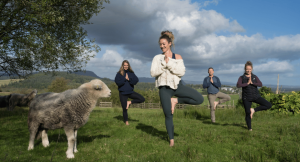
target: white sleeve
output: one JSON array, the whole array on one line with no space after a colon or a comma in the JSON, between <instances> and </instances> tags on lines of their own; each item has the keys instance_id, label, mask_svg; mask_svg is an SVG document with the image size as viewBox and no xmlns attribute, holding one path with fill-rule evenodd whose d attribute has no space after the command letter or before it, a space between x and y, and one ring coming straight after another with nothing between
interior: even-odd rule
<instances>
[{"instance_id":1,"label":"white sleeve","mask_svg":"<svg viewBox=\"0 0 300 162\"><path fill-rule=\"evenodd\" d=\"M166 66L170 71L172 73L180 77L184 75L186 70L184 64L183 60L181 59L176 60L174 59L169 59L168 64L167 62Z\"/></svg>"},{"instance_id":2,"label":"white sleeve","mask_svg":"<svg viewBox=\"0 0 300 162\"><path fill-rule=\"evenodd\" d=\"M150 73L152 77L156 77L160 75L167 70L166 67L166 62L164 61L162 61L158 58L160 57L154 57L152 63Z\"/></svg>"}]
</instances>

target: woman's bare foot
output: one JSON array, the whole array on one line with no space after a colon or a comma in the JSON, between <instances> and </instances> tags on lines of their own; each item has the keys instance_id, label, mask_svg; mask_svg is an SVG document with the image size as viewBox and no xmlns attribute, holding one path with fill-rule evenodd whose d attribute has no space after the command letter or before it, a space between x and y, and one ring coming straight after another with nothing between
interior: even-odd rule
<instances>
[{"instance_id":1,"label":"woman's bare foot","mask_svg":"<svg viewBox=\"0 0 300 162\"><path fill-rule=\"evenodd\" d=\"M256 111L252 108L250 108L251 113L250 116L251 120L252 119L253 115L255 112Z\"/></svg>"},{"instance_id":2,"label":"woman's bare foot","mask_svg":"<svg viewBox=\"0 0 300 162\"><path fill-rule=\"evenodd\" d=\"M174 139L171 139L170 142L170 147L173 147L174 145Z\"/></svg>"},{"instance_id":3,"label":"woman's bare foot","mask_svg":"<svg viewBox=\"0 0 300 162\"><path fill-rule=\"evenodd\" d=\"M131 104L131 101L127 101L127 105L126 109L128 109L130 104Z\"/></svg>"},{"instance_id":4,"label":"woman's bare foot","mask_svg":"<svg viewBox=\"0 0 300 162\"><path fill-rule=\"evenodd\" d=\"M171 109L172 115L174 113L175 107L178 102L177 98L171 98Z\"/></svg>"},{"instance_id":5,"label":"woman's bare foot","mask_svg":"<svg viewBox=\"0 0 300 162\"><path fill-rule=\"evenodd\" d=\"M252 131L252 129L249 129L249 131Z\"/></svg>"},{"instance_id":6,"label":"woman's bare foot","mask_svg":"<svg viewBox=\"0 0 300 162\"><path fill-rule=\"evenodd\" d=\"M214 102L214 110L216 110L216 106L217 106L219 102L215 101Z\"/></svg>"},{"instance_id":7,"label":"woman's bare foot","mask_svg":"<svg viewBox=\"0 0 300 162\"><path fill-rule=\"evenodd\" d=\"M128 121L126 121L125 124L128 125L129 125Z\"/></svg>"}]
</instances>

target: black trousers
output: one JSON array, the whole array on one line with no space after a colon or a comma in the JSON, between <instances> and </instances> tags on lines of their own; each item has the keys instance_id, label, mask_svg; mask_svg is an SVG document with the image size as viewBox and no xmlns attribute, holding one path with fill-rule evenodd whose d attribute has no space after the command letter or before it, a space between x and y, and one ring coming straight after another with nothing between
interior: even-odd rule
<instances>
[{"instance_id":1,"label":"black trousers","mask_svg":"<svg viewBox=\"0 0 300 162\"><path fill-rule=\"evenodd\" d=\"M251 119L250 115L251 113L250 109L252 104L252 102L254 102L260 105L261 106L259 106L254 109L256 113L258 111L266 110L272 107L272 104L263 98L261 97L258 98L252 101L244 100L243 101L244 106L246 115L245 119L246 121L246 123L248 127L248 129L252 129L251 126Z\"/></svg>"},{"instance_id":2,"label":"black trousers","mask_svg":"<svg viewBox=\"0 0 300 162\"><path fill-rule=\"evenodd\" d=\"M134 92L130 94L124 94L126 95L119 93L119 94L121 105L123 110L123 114L124 122L128 121L128 115L126 107L127 107L127 99L129 98L134 99L130 102L133 104L134 103L141 103L145 101L145 98L141 95L135 92Z\"/></svg>"}]
</instances>

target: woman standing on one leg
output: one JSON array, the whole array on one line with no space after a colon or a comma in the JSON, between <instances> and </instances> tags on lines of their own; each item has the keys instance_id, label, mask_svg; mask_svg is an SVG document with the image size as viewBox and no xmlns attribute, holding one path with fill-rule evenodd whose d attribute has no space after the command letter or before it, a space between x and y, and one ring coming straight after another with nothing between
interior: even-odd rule
<instances>
[{"instance_id":1,"label":"woman standing on one leg","mask_svg":"<svg viewBox=\"0 0 300 162\"><path fill-rule=\"evenodd\" d=\"M126 60L124 60L115 78L115 82L118 86L120 101L123 109L123 113L124 123L125 121L126 125L129 125L128 120L128 116L127 111L130 104L137 103L141 103L145 101L144 97L141 95L133 91L134 89L134 85L136 85L137 84L139 80L135 74L134 73L128 61ZM131 101L127 101L128 98L134 99Z\"/></svg>"},{"instance_id":2,"label":"woman standing on one leg","mask_svg":"<svg viewBox=\"0 0 300 162\"><path fill-rule=\"evenodd\" d=\"M159 87L159 93L161 102L165 116L165 122L170 141L170 146L174 146L174 136L173 115L175 107L177 103L193 104L194 105L201 104L204 100L202 95L199 92L192 88L184 86L181 82L181 78L185 73L185 68L183 60L181 56L177 54L172 53L171 48L173 44L174 36L171 31L162 31L159 40L159 44L161 49L163 53L156 55L153 59L151 67L151 76L156 78L156 87ZM170 98L173 96L177 96L179 98Z\"/></svg>"},{"instance_id":3,"label":"woman standing on one leg","mask_svg":"<svg viewBox=\"0 0 300 162\"><path fill-rule=\"evenodd\" d=\"M244 75L240 76L238 80L237 85L238 88L242 87L242 98L245 110L246 115L245 119L248 127L248 130L252 131L251 123L251 119L252 119L254 113L258 111L266 110L272 107L271 103L261 97L257 88L258 87L262 87L262 84L258 77L252 73L253 67L251 61L247 61L245 65L245 71ZM252 102L259 103L257 104L261 105L255 108L251 108Z\"/></svg>"}]
</instances>

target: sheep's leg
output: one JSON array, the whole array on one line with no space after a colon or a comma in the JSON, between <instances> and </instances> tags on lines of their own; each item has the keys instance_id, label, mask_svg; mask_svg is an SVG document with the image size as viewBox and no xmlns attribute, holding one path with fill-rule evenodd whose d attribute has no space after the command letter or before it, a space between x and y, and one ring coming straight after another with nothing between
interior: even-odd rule
<instances>
[{"instance_id":1,"label":"sheep's leg","mask_svg":"<svg viewBox=\"0 0 300 162\"><path fill-rule=\"evenodd\" d=\"M67 158L74 158L74 153L73 153L75 142L75 137L74 128L64 128L65 132L67 136L68 142L68 148L66 152L67 156Z\"/></svg>"},{"instance_id":2,"label":"sheep's leg","mask_svg":"<svg viewBox=\"0 0 300 162\"><path fill-rule=\"evenodd\" d=\"M47 134L47 130L43 130L42 133L42 143L44 147L48 147L49 146L49 142Z\"/></svg>"},{"instance_id":3,"label":"sheep's leg","mask_svg":"<svg viewBox=\"0 0 300 162\"><path fill-rule=\"evenodd\" d=\"M75 153L78 152L77 147L77 131L79 130L75 130L74 132L75 138L75 142L74 151Z\"/></svg>"},{"instance_id":4,"label":"sheep's leg","mask_svg":"<svg viewBox=\"0 0 300 162\"><path fill-rule=\"evenodd\" d=\"M34 142L36 134L38 130L38 124L35 124L31 123L28 125L30 125L29 129L30 133L30 137L29 142L28 150L30 150L34 149Z\"/></svg>"},{"instance_id":5,"label":"sheep's leg","mask_svg":"<svg viewBox=\"0 0 300 162\"><path fill-rule=\"evenodd\" d=\"M15 106L15 104L10 104L9 107L9 111L13 111Z\"/></svg>"}]
</instances>

